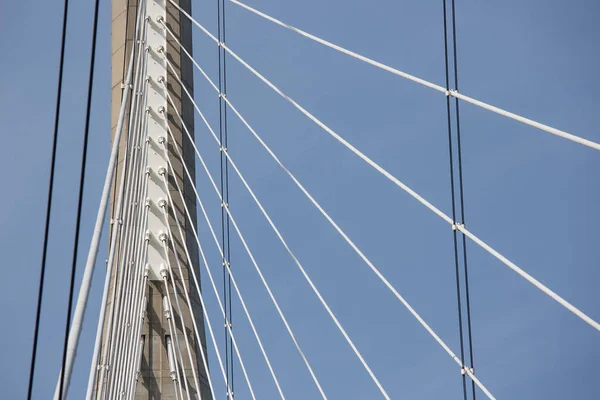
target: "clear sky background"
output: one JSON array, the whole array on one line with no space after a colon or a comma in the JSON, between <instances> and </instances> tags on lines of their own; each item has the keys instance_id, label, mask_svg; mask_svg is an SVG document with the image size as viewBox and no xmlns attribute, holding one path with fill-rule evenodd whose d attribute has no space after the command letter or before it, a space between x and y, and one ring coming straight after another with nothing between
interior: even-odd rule
<instances>
[{"instance_id":1,"label":"clear sky background","mask_svg":"<svg viewBox=\"0 0 600 400\"><path fill-rule=\"evenodd\" d=\"M596 320L600 319L598 251L600 153L466 104L461 104L466 214L469 229ZM458 355L459 349L451 230L449 226L336 142L237 63L228 58L228 98L364 252ZM26 392L42 241L60 39L62 0L0 2L0 103L3 187L0 199L1 307L0 398L23 399ZM445 105L445 96L332 51L227 3L227 44L303 106L446 213L451 213ZM600 141L599 9L597 1L457 1L460 92L591 140ZM335 232L232 114L229 119L229 152L392 398L462 399L459 368ZM485 252L469 242L475 372L498 399L600 399L600 335ZM93 10L91 1L71 1L51 237L34 399L49 399L53 391L60 365L81 152ZM444 85L442 1L319 1L287 2L252 0L249 4L298 27L404 71ZM331 399L373 399L381 397L233 172L231 172L230 207L328 394ZM233 230L232 266L286 394L289 399L313 399L319 396ZM102 1L79 267L82 272L108 161L110 125L110 1ZM69 397L78 400L85 392L103 279L107 245L104 236ZM234 330L259 399L277 399L277 393L238 303L234 303ZM217 55L214 44L194 28L194 56L216 81ZM195 77L195 97L216 129L218 98L198 73ZM218 149L198 117L196 124L197 143L218 177ZM194 16L216 34L216 1L194 1ZM211 209L212 222L219 226L219 203L201 169L197 172L199 191ZM220 259L203 220L198 225L211 268L218 274ZM237 400L249 398L239 367L235 379ZM205 285L209 315L220 322L212 290ZM215 384L222 384L213 352L209 357Z\"/></svg>"}]
</instances>

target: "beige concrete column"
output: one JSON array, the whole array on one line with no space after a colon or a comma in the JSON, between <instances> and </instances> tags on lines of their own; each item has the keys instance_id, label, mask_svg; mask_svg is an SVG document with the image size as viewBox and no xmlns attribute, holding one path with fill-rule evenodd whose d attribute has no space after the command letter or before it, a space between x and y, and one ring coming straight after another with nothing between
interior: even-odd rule
<instances>
[{"instance_id":1,"label":"beige concrete column","mask_svg":"<svg viewBox=\"0 0 600 400\"><path fill-rule=\"evenodd\" d=\"M199 351L202 346L206 352L206 342L204 334L204 322L200 302L193 283L190 268L194 268L196 275L200 279L198 253L196 243L175 184L175 179L183 189L186 204L194 222L196 218L195 197L183 168L183 162L194 178L195 172L194 151L172 106L167 108L167 113L170 126L177 143L169 142L169 156L175 170L174 176L169 176L171 195L175 204L174 210L170 210L170 224L176 246L170 249L170 261L172 266L183 316L183 324L180 323L172 287L169 288L173 304L173 311L181 343L186 368L183 372L194 398L199 398L199 391L205 400L211 397L206 374ZM169 334L167 319L164 315L162 299L166 293L162 282L150 282L147 294L147 317L142 332L145 342L141 365L141 376L137 386L135 398L141 400L176 399L169 371L165 337ZM112 0L112 58L111 137L114 137L122 94L121 86L133 45L138 0ZM192 64L173 39L168 35L167 56L189 91L193 93ZM170 93L191 134L193 135L194 108L170 71L166 75L166 82ZM192 38L191 25L186 18L180 19L179 11L167 1L167 25L179 38L188 51L192 52ZM200 382L200 389L195 386L182 334L185 329L193 347L194 363ZM126 135L128 116L127 112L122 138L114 187L119 187L118 179L125 155ZM192 323L192 312L195 317L201 336L201 343L197 342ZM176 212L185 236L180 237L172 212ZM191 13L190 0L179 0L178 4L184 9ZM192 310L188 308L184 290L184 283L191 296ZM114 290L118 269L114 268L110 292ZM193 262L189 266L183 245L188 247ZM174 146L180 147L184 159L179 158ZM183 276L178 273L177 259L182 266ZM111 211L114 199L114 195L111 199Z\"/></svg>"}]
</instances>

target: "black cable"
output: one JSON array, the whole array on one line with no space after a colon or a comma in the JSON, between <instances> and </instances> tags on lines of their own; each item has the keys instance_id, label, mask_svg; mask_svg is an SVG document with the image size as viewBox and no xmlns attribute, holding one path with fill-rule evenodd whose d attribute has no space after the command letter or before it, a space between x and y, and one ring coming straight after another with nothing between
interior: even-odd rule
<instances>
[{"instance_id":1,"label":"black cable","mask_svg":"<svg viewBox=\"0 0 600 400\"><path fill-rule=\"evenodd\" d=\"M27 396L27 400L31 400L39 334L39 330L46 264L52 203L56 158L56 151L59 125L64 62L68 9L68 0L65 0L63 8L63 21L62 28L58 78L53 136L51 155L50 171L47 200L44 235L40 273L34 329L34 334L30 367Z\"/></svg>"},{"instance_id":2,"label":"black cable","mask_svg":"<svg viewBox=\"0 0 600 400\"><path fill-rule=\"evenodd\" d=\"M462 237L463 251L463 261L465 281L466 306L467 318L467 332L469 347L470 367L474 368L473 344L472 337L471 311L470 302L469 280L468 275L467 249L465 237L463 233ZM465 210L464 201L463 178L462 158L461 131L459 105L458 98L455 97L456 120L457 142L458 167L459 179L460 206L461 214L461 223L465 225ZM456 19L455 0L452 0L452 21L454 72L455 90L458 91L458 72L457 49ZM476 399L475 388L475 382L471 381L473 399Z\"/></svg>"},{"instance_id":3,"label":"black cable","mask_svg":"<svg viewBox=\"0 0 600 400\"><path fill-rule=\"evenodd\" d=\"M72 262L70 280L69 295L64 340L59 391L59 399L63 400L64 380L65 376L64 372L66 359L73 298L79 240L79 236L81 224L82 207L85 178L85 173L87 157L92 95L96 49L99 4L99 0L95 0L94 12L93 33L91 45L91 51L88 86L86 111L86 115L80 176L77 212L75 233Z\"/></svg>"},{"instance_id":4,"label":"black cable","mask_svg":"<svg viewBox=\"0 0 600 400\"><path fill-rule=\"evenodd\" d=\"M226 224L227 257L229 262L228 267L229 272L228 277L229 315L230 324L232 322L232 298L230 265L231 261L230 244L230 222L229 213L227 213ZM228 206L229 203L229 161L228 157L225 157L225 195ZM224 138L226 151L228 151L228 124L227 111L228 107L226 102L224 102ZM226 97L227 89L226 56L225 49L223 51L223 93ZM222 14L223 44L226 40L226 24L225 1L222 0ZM232 390L233 392L234 378L234 359L232 353L231 358L231 380ZM233 339L231 338L230 349L233 345Z\"/></svg>"},{"instance_id":5,"label":"black cable","mask_svg":"<svg viewBox=\"0 0 600 400\"><path fill-rule=\"evenodd\" d=\"M454 228L453 233L454 254L456 285L457 303L459 330L460 352L461 356L462 368L465 368L464 357L464 347L462 313L460 282L459 269L459 261L457 237L457 233ZM452 135L452 127L450 103L450 96L446 95L447 124L449 153L450 176L451 186L452 214L452 219L455 224L457 223L456 216L456 198L455 193L454 170ZM446 0L442 0L443 6L444 49L445 59L445 76L446 90L450 89L448 44L447 23L447 17ZM463 399L467 400L466 378L464 372L461 376L462 377Z\"/></svg>"},{"instance_id":6,"label":"black cable","mask_svg":"<svg viewBox=\"0 0 600 400\"><path fill-rule=\"evenodd\" d=\"M227 137L227 106L224 102L222 96L226 96L226 61L225 52L220 45L218 48L218 78L219 90L222 94L219 98L219 139L222 147L220 155L220 193L223 204L221 210L221 229L222 233L221 237L223 254L222 260L223 264L223 291L225 315L225 337L226 381L227 385L232 393L234 390L234 375L233 340L228 330L232 328L232 315L230 261L230 255L229 215L225 207L228 207L229 199L228 159L224 154L227 149L228 144ZM223 0L217 0L218 33L217 34L219 43L225 42L225 5Z\"/></svg>"}]
</instances>

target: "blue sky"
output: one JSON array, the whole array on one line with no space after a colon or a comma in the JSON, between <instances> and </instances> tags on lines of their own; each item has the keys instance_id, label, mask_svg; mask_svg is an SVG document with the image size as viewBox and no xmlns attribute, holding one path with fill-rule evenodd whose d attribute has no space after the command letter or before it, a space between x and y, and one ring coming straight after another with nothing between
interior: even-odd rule
<instances>
[{"instance_id":1,"label":"blue sky","mask_svg":"<svg viewBox=\"0 0 600 400\"><path fill-rule=\"evenodd\" d=\"M599 320L597 249L600 187L594 173L600 165L599 153L466 104L461 107L467 226L470 230L592 317ZM445 223L341 146L232 59L228 60L228 98L356 243L455 352L459 352L451 231ZM444 96L313 43L227 3L227 44L299 103L446 213L451 211ZM43 229L60 35L61 1L0 3L0 113L3 123L4 196L0 196L0 239L4 274L0 302L5 316L0 331L0 387L7 399L25 398ZM600 82L596 78L600 58L597 2L518 1L488 2L457 0L460 92L591 140L599 141ZM229 152L392 398L462 399L459 369L318 213L231 113L229 120ZM596 332L475 245L468 242L476 374L498 398L599 398L600 337ZM442 85L445 81L441 1L344 2L254 0L249 4L298 27L397 68ZM71 2L65 81L48 270L34 399L49 399L59 369L75 213L92 20L92 2ZM330 398L371 399L380 396L232 170L230 207ZM317 398L317 393L237 238L232 231L232 267L288 398ZM80 257L83 267L108 159L110 122L110 2L102 1ZM71 398L81 398L85 392L107 247L104 237L71 390ZM275 388L238 304L234 303L235 332L258 397L276 398ZM194 29L194 56L215 80L218 56L211 41ZM195 77L195 97L216 129L218 100L199 73ZM199 119L195 120L197 142L214 175L218 174L218 149ZM216 2L193 1L194 16L216 34ZM200 168L197 185L218 227L219 203ZM202 220L198 228L214 272L221 261ZM236 371L236 398L248 398L240 369ZM209 314L218 321L215 299L209 287L205 291ZM211 370L217 375L216 358L211 353Z\"/></svg>"}]
</instances>

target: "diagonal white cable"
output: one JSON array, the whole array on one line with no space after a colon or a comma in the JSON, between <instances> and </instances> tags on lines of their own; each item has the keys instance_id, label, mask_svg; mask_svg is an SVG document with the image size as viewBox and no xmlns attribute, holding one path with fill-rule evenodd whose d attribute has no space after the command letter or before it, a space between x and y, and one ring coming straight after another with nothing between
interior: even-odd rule
<instances>
[{"instance_id":1,"label":"diagonal white cable","mask_svg":"<svg viewBox=\"0 0 600 400\"><path fill-rule=\"evenodd\" d=\"M165 312L169 328L170 336L175 339L177 346L176 351L179 361L176 358L174 364L176 371L177 380L173 379L174 383L178 381L179 393L182 399L183 399L182 385L181 380L183 380L185 384L186 393L188 400L191 399L188 385L187 384L187 380L184 374L180 372L179 362L181 362L181 368L185 370L180 344L178 337L177 327L176 326L173 317L174 312L173 311L169 290L167 275L163 275L163 282L164 284L168 307L168 312L166 309ZM175 346L173 345L171 350L175 351ZM165 257L168 261L168 252ZM184 326L182 330L186 330ZM171 340L171 344L174 342Z\"/></svg>"},{"instance_id":2,"label":"diagonal white cable","mask_svg":"<svg viewBox=\"0 0 600 400\"><path fill-rule=\"evenodd\" d=\"M329 221L366 262L377 275L405 306L411 313L455 361L462 368L464 363L457 357L445 343L430 327L412 307L397 291L381 273L366 257L350 239L318 204L306 190L300 185L301 189L308 195L311 200ZM219 194L217 187L204 162L202 157L192 141L196 152L216 192ZM192 103L213 136L217 140L214 131L193 99ZM226 98L224 99L241 120L255 135L260 140L257 134ZM473 376L474 380L487 395L490 399L494 398L484 385ZM174 69L167 59L167 65L172 71L175 77L179 79ZM183 127L189 137L191 137L184 123ZM220 248L218 241L213 231L213 236L215 241ZM187 96L191 98L190 93L184 88ZM291 174L281 163L277 160L288 173ZM300 184L292 175L292 179L298 184ZM470 377L473 374L467 373Z\"/></svg>"},{"instance_id":3,"label":"diagonal white cable","mask_svg":"<svg viewBox=\"0 0 600 400\"><path fill-rule=\"evenodd\" d=\"M223 364L215 337L211 322L210 321L196 274L193 268L191 270L195 286L199 296L203 312L209 331L210 336L214 346L216 355L218 360L223 379L227 387L227 391L229 400L233 400L230 389L227 383L227 380ZM194 234L201 256L208 273L213 289L217 295L217 299L222 308L222 304L218 295L218 291L215 284L204 253L203 248L200 243L195 226L188 209L182 192L178 182L175 179L175 183L187 216ZM166 159L169 166L170 171L175 171L169 158ZM173 203L170 191L166 191L172 205Z\"/></svg>"},{"instance_id":4,"label":"diagonal white cable","mask_svg":"<svg viewBox=\"0 0 600 400\"><path fill-rule=\"evenodd\" d=\"M241 232L236 228L243 244L253 263L253 264L275 307L299 353L305 364L323 399L327 398L312 368L281 309L252 254L246 244ZM216 245L222 255L222 250L204 206L195 186L192 183L192 189L194 190L196 198L200 206L201 210L208 225ZM205 171L214 188L220 196L220 194L214 181L203 158L198 151L193 140L191 142L195 151L198 156ZM232 279L232 282L244 308L245 312L247 311L231 269L228 266L228 272ZM187 175L191 182L193 181L187 168L184 163L184 168ZM191 136L185 123L183 127L189 139ZM229 214L234 227L238 227L230 213ZM207 269L211 282L214 286L210 271L207 266ZM169 94L168 99L171 105L174 104ZM202 113L201 116L205 123L208 123ZM274 372L270 366L270 361L267 363L274 376ZM214 289L220 303L220 301L216 287ZM174 139L172 133L170 133L172 138ZM202 250L201 255L204 257ZM266 356L265 352L262 356ZM247 317L250 317L248 312ZM198 245L200 245L198 239ZM180 150L176 147L178 151Z\"/></svg>"},{"instance_id":5,"label":"diagonal white cable","mask_svg":"<svg viewBox=\"0 0 600 400\"><path fill-rule=\"evenodd\" d=\"M540 290L546 294L584 321L600 332L600 324L566 300L510 261L465 228L454 225L452 219L440 210L394 176L347 141L288 96L225 45L222 42L220 45L232 56L237 60L251 72L310 119L327 133L338 141L372 167L383 175L453 227L453 229L458 229L480 246L507 266Z\"/></svg>"},{"instance_id":6,"label":"diagonal white cable","mask_svg":"<svg viewBox=\"0 0 600 400\"><path fill-rule=\"evenodd\" d=\"M137 239L143 225L140 219L143 214L143 210L136 206L144 195L146 186L144 182L145 176L142 171L146 149L140 154L140 148L142 137L140 128L146 120L141 112L141 104L139 100L137 104L138 110L134 113L136 117L133 121L132 129L136 138L133 148L133 158L129 166L129 174L133 176L133 185L128 190L131 194L131 201L128 205L129 212L125 221L124 236L122 240L121 248L125 249L121 259L121 268L127 269L124 279L123 292L121 292L122 300L120 306L119 316L115 321L118 327L114 345L111 346L111 356L109 360L113 360L112 355L116 350L116 356L113 361L109 361L110 366L109 375L111 385L110 393L119 393L124 380L122 369L126 368L125 364L129 361L128 354L130 349L127 332L131 333L130 326L122 322L132 318L134 305L136 301L141 274L137 274L133 259L138 252L139 248Z\"/></svg>"},{"instance_id":7,"label":"diagonal white cable","mask_svg":"<svg viewBox=\"0 0 600 400\"><path fill-rule=\"evenodd\" d=\"M191 313L191 317L193 326L199 345L202 362L207 375L208 382L211 392L213 400L216 400L214 388L212 382L211 375L208 367L207 356L202 345L202 339L194 313ZM185 235L181 227L177 213L174 209L174 203L168 187L167 177L163 173L162 178L164 187L168 197L169 203L173 209L173 213L178 232L180 237L184 238ZM195 274L193 265L187 244L184 240L183 245L189 267L189 271L191 271L194 278L195 278ZM184 279L181 281L187 304L191 311L192 308L190 293ZM167 224L167 228L171 243L172 246L175 247L173 236L170 224ZM177 259L177 265L180 276L183 276L183 271L178 258ZM168 219L168 212L164 206L163 209L163 215ZM199 297L202 297L200 290L198 290ZM167 151L166 146L165 147L165 151Z\"/></svg>"},{"instance_id":8,"label":"diagonal white cable","mask_svg":"<svg viewBox=\"0 0 600 400\"><path fill-rule=\"evenodd\" d=\"M231 328L231 324L227 321L226 326L227 329L230 334L235 352L239 361L247 384L252 398L256 400L252 385L249 378L247 371L239 350L235 337ZM179 149L176 144L177 143L172 132L171 128L167 126L168 133L173 141L174 145L178 152L178 156L182 159L184 159ZM219 298L219 305L224 316L225 314L222 304ZM166 92L172 106L174 104L167 90ZM172 171L174 170L169 161L169 165ZM193 180L188 176L188 177L192 183L193 188ZM185 163L182 163L184 166L187 173L187 167L185 167Z\"/></svg>"},{"instance_id":9,"label":"diagonal white cable","mask_svg":"<svg viewBox=\"0 0 600 400\"><path fill-rule=\"evenodd\" d=\"M280 384L273 369L269 358L267 355L259 335L256 329L248 309L235 280L232 273L230 273L234 287L239 298L244 311L249 322L252 330L261 350L263 356L266 362L275 384L282 400L285 400ZM174 204L170 195L166 179L163 175L163 181L165 185L166 191L169 195L170 204ZM173 214L179 229L180 236L183 237L183 233L180 228L177 214L174 210ZM184 248L190 264L191 265L191 259L189 256L189 251L184 243ZM191 304L189 304L189 296L184 282L182 282L185 289L189 307L191 308ZM172 237L170 226L167 224L169 232L169 236ZM182 274L179 260L177 259L180 274ZM166 216L167 211L163 207L163 212ZM166 152L167 148L165 143L163 143ZM220 245L218 250L222 253ZM230 271L229 264L226 268ZM197 329L195 324L193 328ZM206 364L204 368L208 368ZM173 241L172 244L174 246ZM203 360L205 362L204 357Z\"/></svg>"},{"instance_id":10,"label":"diagonal white cable","mask_svg":"<svg viewBox=\"0 0 600 400\"><path fill-rule=\"evenodd\" d=\"M205 306L204 299L196 274L193 268L191 270L194 283L199 296L203 312L209 331L210 336L214 346L216 354L225 384L227 385L227 379L218 347L209 317ZM194 233L202 259L208 272L211 282L216 293L218 293L204 254L203 248L200 244L196 230L180 187L176 179L175 181L176 187L183 205L191 227ZM191 258L186 245L184 248L189 261L191 264ZM167 191L169 201L173 204L172 197L170 191ZM167 159L168 164L171 171L174 171L173 167L169 159ZM178 228L181 232L181 226L177 217L175 218L178 225ZM227 393L231 393L230 387L227 387ZM163 176L164 182L168 188L168 184ZM230 400L233 400L229 394ZM220 302L220 298L218 298L219 304ZM206 364L204 368L208 368Z\"/></svg>"},{"instance_id":11,"label":"diagonal white cable","mask_svg":"<svg viewBox=\"0 0 600 400\"><path fill-rule=\"evenodd\" d=\"M510 112L465 95L461 94L455 90L447 90L443 87L392 67L364 56L311 34L268 15L237 0L229 0L233 3L267 20L318 43L383 70L430 88L447 95L452 96L479 107L525 124L549 133L591 148L596 150L600 150L600 144L549 126ZM216 42L216 38L205 30L200 24L194 23L198 26Z\"/></svg>"},{"instance_id":12,"label":"diagonal white cable","mask_svg":"<svg viewBox=\"0 0 600 400\"><path fill-rule=\"evenodd\" d=\"M389 396L363 357L350 337L316 287L306 271L289 246L253 191L250 187L237 166L228 153L227 149L223 148L216 134L210 125L206 125L219 146L240 178L244 185L251 195L257 205L283 245L296 264L318 298L360 361L384 397L389 400ZM189 96L189 92L185 91L195 107L198 111L198 107L193 98ZM185 126L183 119L178 115L182 126ZM221 196L215 186L215 190L222 202ZM203 120L205 120L203 114L200 112ZM226 211L229 213L228 207L225 206ZM223 98L227 101L226 97Z\"/></svg>"},{"instance_id":13,"label":"diagonal white cable","mask_svg":"<svg viewBox=\"0 0 600 400\"><path fill-rule=\"evenodd\" d=\"M451 225L462 232L468 237L522 277L570 311L596 329L600 331L600 324L587 315L550 289L510 261L480 239L475 235L462 226L455 226L452 219L434 206L384 169L359 150L344 139L285 94L233 52L224 45L222 45L230 54L273 89L324 130L350 150L409 194Z\"/></svg>"},{"instance_id":14,"label":"diagonal white cable","mask_svg":"<svg viewBox=\"0 0 600 400\"><path fill-rule=\"evenodd\" d=\"M178 292L169 255L169 249L165 238L162 242L162 246L165 253L165 258L167 261L167 269L173 290L178 313L184 337L185 347L186 348L192 374L198 393L200 393L200 386L198 376L196 370L193 355L192 357L191 347L183 318L183 314L179 300ZM161 207L167 228L169 240L171 244L177 263L179 263L176 247L169 224L168 215L166 212L164 204ZM173 318L173 324L176 328L176 318ZM191 303L189 306L190 314L192 313ZM182 367L185 371L185 366L182 359ZM189 388L186 383L186 390L189 394ZM181 378L187 382L185 375ZM183 280L183 275L179 275L182 282ZM183 240L185 240L185 236L182 236ZM172 315L175 314L172 309ZM180 266L178 270L182 270ZM198 337L199 341L202 338Z\"/></svg>"}]
</instances>

